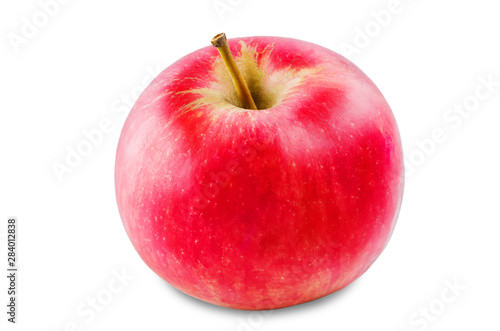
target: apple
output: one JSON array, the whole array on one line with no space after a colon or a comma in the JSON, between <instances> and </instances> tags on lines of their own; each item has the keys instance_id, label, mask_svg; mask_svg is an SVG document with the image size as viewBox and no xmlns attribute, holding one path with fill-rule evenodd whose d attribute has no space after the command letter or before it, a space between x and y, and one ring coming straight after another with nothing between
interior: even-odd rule
<instances>
[{"instance_id":1,"label":"apple","mask_svg":"<svg viewBox=\"0 0 500 331\"><path fill-rule=\"evenodd\" d=\"M213 45L198 50L180 59L158 75L137 100L124 125L117 148L115 178L117 203L125 230L141 258L155 273L176 288L194 297L220 306L248 310L276 309L307 302L340 290L362 275L383 251L394 229L402 200L404 176L401 142L396 122L389 105L373 82L355 65L337 53L312 43L281 37L251 37L227 40L221 33L212 40Z\"/></svg>"}]
</instances>

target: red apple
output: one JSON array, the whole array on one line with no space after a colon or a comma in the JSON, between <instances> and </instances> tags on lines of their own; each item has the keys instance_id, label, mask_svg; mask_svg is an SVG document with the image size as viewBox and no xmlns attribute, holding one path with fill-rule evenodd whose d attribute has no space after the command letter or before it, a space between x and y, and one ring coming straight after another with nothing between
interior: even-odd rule
<instances>
[{"instance_id":1,"label":"red apple","mask_svg":"<svg viewBox=\"0 0 500 331\"><path fill-rule=\"evenodd\" d=\"M235 88L230 71L216 49L210 46L198 50L182 58L163 71L147 88L135 104L124 125L117 150L115 176L118 207L126 232L139 255L152 270L177 289L202 300L225 307L250 310L281 308L313 300L344 288L365 272L384 249L395 226L403 194L403 163L401 143L396 122L388 104L373 82L355 65L335 52L309 42L279 37L250 37L229 40L229 46L257 109L250 109Z\"/></svg>"}]
</instances>

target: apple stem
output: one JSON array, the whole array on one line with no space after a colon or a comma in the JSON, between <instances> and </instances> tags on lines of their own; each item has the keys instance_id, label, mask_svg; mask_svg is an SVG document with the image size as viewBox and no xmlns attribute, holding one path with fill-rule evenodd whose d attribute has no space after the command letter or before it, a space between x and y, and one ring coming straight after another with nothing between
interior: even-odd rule
<instances>
[{"instance_id":1,"label":"apple stem","mask_svg":"<svg viewBox=\"0 0 500 331\"><path fill-rule=\"evenodd\" d=\"M257 110L257 108L251 94L245 81L241 73L238 68L234 59L230 51L225 33L221 33L212 38L211 42L213 46L217 48L223 60L226 67L230 73L237 93L240 100L243 108L248 109Z\"/></svg>"}]
</instances>

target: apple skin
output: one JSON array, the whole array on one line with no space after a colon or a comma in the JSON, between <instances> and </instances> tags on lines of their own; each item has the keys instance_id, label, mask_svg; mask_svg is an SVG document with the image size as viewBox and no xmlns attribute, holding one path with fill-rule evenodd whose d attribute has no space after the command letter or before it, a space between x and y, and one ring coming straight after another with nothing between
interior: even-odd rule
<instances>
[{"instance_id":1,"label":"apple skin","mask_svg":"<svg viewBox=\"0 0 500 331\"><path fill-rule=\"evenodd\" d=\"M115 180L117 201L122 222L133 245L146 264L159 276L178 289L194 297L220 306L248 310L276 309L307 302L340 290L362 275L382 252L394 229L402 200L404 176L401 142L396 122L388 104L373 82L355 65L335 52L314 44L294 39L275 37L250 37L228 40L230 48L260 110L239 109L232 82L216 48L208 46L183 57L159 74L138 99L128 117L121 134L116 157Z\"/></svg>"}]
</instances>

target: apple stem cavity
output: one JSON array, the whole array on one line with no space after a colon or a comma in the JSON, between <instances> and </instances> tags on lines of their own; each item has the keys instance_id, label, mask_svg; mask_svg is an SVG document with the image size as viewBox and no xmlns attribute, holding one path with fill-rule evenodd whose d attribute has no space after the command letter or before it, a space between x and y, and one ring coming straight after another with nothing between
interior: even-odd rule
<instances>
[{"instance_id":1,"label":"apple stem cavity","mask_svg":"<svg viewBox=\"0 0 500 331\"><path fill-rule=\"evenodd\" d=\"M238 96L241 102L242 108L256 110L258 109L254 101L246 83L241 73L238 68L229 48L226 37L225 33L221 33L213 37L211 41L212 45L217 48L223 60L223 61L231 76Z\"/></svg>"}]
</instances>

